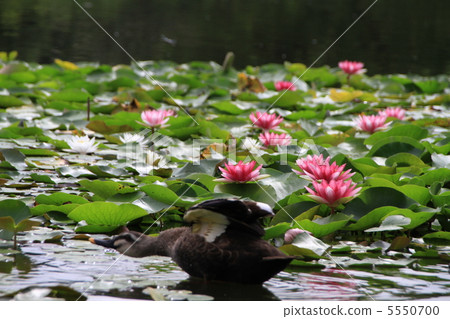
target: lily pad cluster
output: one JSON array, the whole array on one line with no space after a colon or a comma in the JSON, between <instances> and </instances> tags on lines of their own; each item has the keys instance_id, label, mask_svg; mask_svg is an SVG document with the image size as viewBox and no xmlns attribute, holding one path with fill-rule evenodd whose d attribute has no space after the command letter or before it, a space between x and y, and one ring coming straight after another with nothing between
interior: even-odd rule
<instances>
[{"instance_id":1,"label":"lily pad cluster","mask_svg":"<svg viewBox=\"0 0 450 319\"><path fill-rule=\"evenodd\" d=\"M269 64L242 70L225 69L213 62L194 62L179 64L167 61L149 61L116 66L55 60L54 64L42 65L20 61L5 61L0 64L0 179L2 186L0 236L11 240L11 233L27 230L21 225L38 223L41 227L81 233L109 233L124 225L150 233L181 224L184 211L192 205L207 199L236 196L266 203L272 206L277 215L267 223L267 239L282 247L285 252L307 260L328 260L338 241L374 242L378 239L415 238L434 245L450 243L450 132L450 92L448 76L386 75L347 74L337 67L323 66L309 69L302 63ZM308 194L306 187L312 188L312 182L295 174L298 159L319 154L352 172L349 182L361 189L359 195L334 207L331 215L328 205L316 203ZM223 182L224 164L255 161L264 179L238 183ZM262 132L253 125L264 112L273 114L278 123L263 134L280 133L290 137L288 142L262 145L257 141ZM355 123L363 116L377 115L381 113L388 122L381 130L360 131ZM418 257L427 247L398 239L403 245L393 246L393 250L408 249ZM308 231L297 236L291 244L283 245L283 234L292 227ZM153 120L153 110L164 110L163 125L147 127ZM402 118L392 117L387 109L396 107L404 111ZM15 217L19 206L28 209L26 218ZM89 143L82 153L74 145ZM341 251L352 252L352 245L347 245ZM448 259L448 253L438 253L439 258Z\"/></svg>"}]
</instances>

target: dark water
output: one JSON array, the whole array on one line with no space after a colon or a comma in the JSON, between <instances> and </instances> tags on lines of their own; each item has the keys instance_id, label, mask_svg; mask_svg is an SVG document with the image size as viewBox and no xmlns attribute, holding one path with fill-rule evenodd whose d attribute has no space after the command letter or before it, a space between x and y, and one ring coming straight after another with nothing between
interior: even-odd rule
<instances>
[{"instance_id":1,"label":"dark water","mask_svg":"<svg viewBox=\"0 0 450 319\"><path fill-rule=\"evenodd\" d=\"M286 61L300 62L310 65L376 0L169 0L76 0L137 60L159 60L164 59L182 62L197 60L210 60L221 62L227 50L236 53L235 65L239 67ZM450 1L440 0L379 0L316 64L334 66L342 59L359 60L365 62L369 74L384 73L416 73L426 75L450 73L450 18ZM74 0L0 0L0 51L19 50L19 59L44 63L52 62L54 58L76 61L97 61L110 64L129 63L130 59L77 5Z\"/></svg>"},{"instance_id":2,"label":"dark water","mask_svg":"<svg viewBox=\"0 0 450 319\"><path fill-rule=\"evenodd\" d=\"M133 299L152 299L144 290L148 287L162 294L168 299L177 300L189 298L183 291L191 291L196 300L207 298L217 300L411 300L450 300L450 277L448 265L437 260L418 261L413 267L395 268L383 268L341 269L331 266L321 270L313 269L290 267L262 285L243 285L220 282L203 282L202 280L190 278L167 257L130 258L81 240L64 240L61 245L53 244L30 243L22 245L22 254L4 255L0 262L0 300L5 300L30 298L18 295L18 291L59 286L69 287L75 290L74 300L79 298L81 294L90 300ZM42 228L34 231L33 238L53 231L49 229Z\"/></svg>"}]
</instances>

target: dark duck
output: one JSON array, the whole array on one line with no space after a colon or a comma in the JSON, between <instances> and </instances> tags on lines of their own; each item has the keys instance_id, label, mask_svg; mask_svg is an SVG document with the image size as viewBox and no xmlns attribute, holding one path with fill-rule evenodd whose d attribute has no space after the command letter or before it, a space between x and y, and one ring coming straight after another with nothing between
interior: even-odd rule
<instances>
[{"instance_id":1,"label":"dark duck","mask_svg":"<svg viewBox=\"0 0 450 319\"><path fill-rule=\"evenodd\" d=\"M156 237L150 237L136 231L128 231L115 236L108 240L102 240L90 238L90 242L109 248L113 248L123 254L133 257L142 257L155 255L169 256L189 275L207 280L214 280L253 284L260 284L269 279L284 269L292 259L263 239L264 230L258 219L265 217L273 216L272 209L267 204L250 201L245 201L230 199L215 199L202 202L192 207L185 213L184 218L192 226L175 228L163 231Z\"/></svg>"}]
</instances>

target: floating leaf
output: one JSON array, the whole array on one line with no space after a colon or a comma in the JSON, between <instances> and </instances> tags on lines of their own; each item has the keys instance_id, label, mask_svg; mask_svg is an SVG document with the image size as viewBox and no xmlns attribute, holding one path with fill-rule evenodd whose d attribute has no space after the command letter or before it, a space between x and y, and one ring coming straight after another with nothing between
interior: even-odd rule
<instances>
[{"instance_id":1,"label":"floating leaf","mask_svg":"<svg viewBox=\"0 0 450 319\"><path fill-rule=\"evenodd\" d=\"M265 232L264 239L267 240L274 238L279 237L285 234L287 230L288 230L291 228L290 223L283 222L285 223L280 223L276 225L265 229Z\"/></svg>"},{"instance_id":2,"label":"floating leaf","mask_svg":"<svg viewBox=\"0 0 450 319\"><path fill-rule=\"evenodd\" d=\"M405 217L401 215L392 215L385 218L379 227L373 227L365 230L365 232L370 232L387 231L402 230L404 226L410 224L411 220L410 218Z\"/></svg>"},{"instance_id":3,"label":"floating leaf","mask_svg":"<svg viewBox=\"0 0 450 319\"><path fill-rule=\"evenodd\" d=\"M367 180L367 184L373 187L389 187L401 192L407 196L422 204L422 205L426 205L431 199L431 195L427 188L416 185L409 185L411 184L399 186L391 182L384 179L378 178L370 178Z\"/></svg>"},{"instance_id":4,"label":"floating leaf","mask_svg":"<svg viewBox=\"0 0 450 319\"><path fill-rule=\"evenodd\" d=\"M329 247L328 245L306 233L299 233L295 238L292 244L288 245L281 246L280 249L289 255L299 255L305 257L309 259L320 259L325 252Z\"/></svg>"},{"instance_id":5,"label":"floating leaf","mask_svg":"<svg viewBox=\"0 0 450 319\"><path fill-rule=\"evenodd\" d=\"M64 61L59 59L55 59L54 61L57 65L66 70L72 71L77 70L78 70L78 66L77 65L73 63L68 61Z\"/></svg>"},{"instance_id":6,"label":"floating leaf","mask_svg":"<svg viewBox=\"0 0 450 319\"><path fill-rule=\"evenodd\" d=\"M384 139L389 137L400 136L404 136L409 137L418 141L428 136L428 130L418 125L410 124L405 124L403 125L399 125L395 126L389 130L376 132L366 139L365 139L364 143L369 145L373 145L378 142Z\"/></svg>"},{"instance_id":7,"label":"floating leaf","mask_svg":"<svg viewBox=\"0 0 450 319\"><path fill-rule=\"evenodd\" d=\"M369 152L366 156L371 157L375 156L388 157L400 153L409 153L415 155L421 155L425 147L421 143L414 139L410 137L406 136L391 136L380 140L373 145Z\"/></svg>"},{"instance_id":8,"label":"floating leaf","mask_svg":"<svg viewBox=\"0 0 450 319\"><path fill-rule=\"evenodd\" d=\"M100 229L106 229L111 230L120 226L122 226L132 220L148 215L148 214L144 209L132 204L123 204L119 206L113 203L105 202L95 202L91 203L83 204L72 210L68 217L78 222L85 221L90 226L100 226Z\"/></svg>"},{"instance_id":9,"label":"floating leaf","mask_svg":"<svg viewBox=\"0 0 450 319\"><path fill-rule=\"evenodd\" d=\"M126 186L120 183L112 181L104 181L96 180L92 181L86 180L82 180L78 183L88 190L99 196L104 199L108 199L117 194L124 194L131 193L137 191L132 187Z\"/></svg>"},{"instance_id":10,"label":"floating leaf","mask_svg":"<svg viewBox=\"0 0 450 319\"><path fill-rule=\"evenodd\" d=\"M348 203L345 208L343 212L348 215L352 215L356 219L360 218L376 208L384 206L393 206L399 208L408 208L416 202L402 193L392 188L384 187L370 187L363 191L359 196Z\"/></svg>"},{"instance_id":11,"label":"floating leaf","mask_svg":"<svg viewBox=\"0 0 450 319\"><path fill-rule=\"evenodd\" d=\"M286 222L291 223L294 219L298 221L305 219L312 219L314 215L318 214L320 210L320 206L316 202L310 201L303 201L301 202L295 203L281 208L272 219L270 225L275 225L282 222Z\"/></svg>"},{"instance_id":12,"label":"floating leaf","mask_svg":"<svg viewBox=\"0 0 450 319\"><path fill-rule=\"evenodd\" d=\"M92 96L87 92L83 89L79 89L73 88L71 89L66 89L53 93L50 98L53 100L57 100L69 102L84 102L86 103L88 98L92 99Z\"/></svg>"},{"instance_id":13,"label":"floating leaf","mask_svg":"<svg viewBox=\"0 0 450 319\"><path fill-rule=\"evenodd\" d=\"M49 184L55 184L55 182L47 175L40 175L36 173L34 173L30 174L30 176L33 180L37 182L41 182Z\"/></svg>"},{"instance_id":14,"label":"floating leaf","mask_svg":"<svg viewBox=\"0 0 450 319\"><path fill-rule=\"evenodd\" d=\"M243 184L235 183L226 183L217 185L214 191L217 192L231 194L240 197L246 197L252 200L269 204L272 207L277 200L276 190L270 185L260 185L256 183L247 183Z\"/></svg>"},{"instance_id":15,"label":"floating leaf","mask_svg":"<svg viewBox=\"0 0 450 319\"><path fill-rule=\"evenodd\" d=\"M247 110L243 108L241 108L235 104L229 101L221 101L219 102L218 102L211 104L212 107L223 112L235 115L237 115L241 114Z\"/></svg>"},{"instance_id":16,"label":"floating leaf","mask_svg":"<svg viewBox=\"0 0 450 319\"><path fill-rule=\"evenodd\" d=\"M57 192L50 195L46 195L42 194L37 196L36 199L35 199L37 203L41 204L54 205L61 205L73 203L76 204L80 204L89 203L87 202L89 201L84 198L77 195L65 193L63 192Z\"/></svg>"},{"instance_id":17,"label":"floating leaf","mask_svg":"<svg viewBox=\"0 0 450 319\"><path fill-rule=\"evenodd\" d=\"M6 161L13 167L18 170L23 170L27 168L27 164L25 162L26 157L19 151L15 149L0 149L0 159L4 159Z\"/></svg>"},{"instance_id":18,"label":"floating leaf","mask_svg":"<svg viewBox=\"0 0 450 319\"><path fill-rule=\"evenodd\" d=\"M197 199L189 200L186 197L182 196L181 197L171 190L163 186L159 185L151 184L153 185L147 185L139 188L150 197L160 202L174 206L189 207L193 205L198 201Z\"/></svg>"},{"instance_id":19,"label":"floating leaf","mask_svg":"<svg viewBox=\"0 0 450 319\"><path fill-rule=\"evenodd\" d=\"M352 91L352 92L341 90L339 91L335 89L331 89L330 92L330 97L333 101L338 102L349 102L353 100L362 96L364 92L360 91Z\"/></svg>"},{"instance_id":20,"label":"floating leaf","mask_svg":"<svg viewBox=\"0 0 450 319\"><path fill-rule=\"evenodd\" d=\"M382 207L376 208L360 218L356 223L350 225L345 228L347 230L364 230L378 224L384 216L385 216L390 212L397 210L399 208L392 206L384 206Z\"/></svg>"},{"instance_id":21,"label":"floating leaf","mask_svg":"<svg viewBox=\"0 0 450 319\"><path fill-rule=\"evenodd\" d=\"M407 247L408 247L409 243L410 245L411 239L405 236L399 236L395 238L394 239L388 249L389 250L395 250L397 251L402 250Z\"/></svg>"},{"instance_id":22,"label":"floating leaf","mask_svg":"<svg viewBox=\"0 0 450 319\"><path fill-rule=\"evenodd\" d=\"M450 243L450 232L438 231L440 232L431 233L424 235L423 238L427 243L442 245L449 245Z\"/></svg>"},{"instance_id":23,"label":"floating leaf","mask_svg":"<svg viewBox=\"0 0 450 319\"><path fill-rule=\"evenodd\" d=\"M19 200L8 199L6 200L0 201L0 217L3 217L10 216L16 224L20 223L21 221L31 217L30 210L28 206L23 202Z\"/></svg>"},{"instance_id":24,"label":"floating leaf","mask_svg":"<svg viewBox=\"0 0 450 319\"><path fill-rule=\"evenodd\" d=\"M0 95L0 108L5 108L12 107L21 106L25 104L22 100L14 96L4 95Z\"/></svg>"},{"instance_id":25,"label":"floating leaf","mask_svg":"<svg viewBox=\"0 0 450 319\"><path fill-rule=\"evenodd\" d=\"M342 214L335 214L330 216L313 220L305 219L296 222L295 225L299 228L311 232L315 237L320 238L324 236L328 235L338 230L343 228L348 222L350 218L349 216Z\"/></svg>"}]
</instances>

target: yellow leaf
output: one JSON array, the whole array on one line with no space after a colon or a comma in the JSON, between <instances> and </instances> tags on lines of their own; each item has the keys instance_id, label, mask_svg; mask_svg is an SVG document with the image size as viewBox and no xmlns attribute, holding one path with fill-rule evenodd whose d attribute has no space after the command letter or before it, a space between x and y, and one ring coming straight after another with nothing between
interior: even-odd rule
<instances>
[{"instance_id":1,"label":"yellow leaf","mask_svg":"<svg viewBox=\"0 0 450 319\"><path fill-rule=\"evenodd\" d=\"M59 59L56 59L54 60L55 64L56 64L66 70L68 70L73 71L78 69L78 67L77 65L73 63L68 61L64 61Z\"/></svg>"},{"instance_id":2,"label":"yellow leaf","mask_svg":"<svg viewBox=\"0 0 450 319\"><path fill-rule=\"evenodd\" d=\"M259 93L263 93L266 89L259 79L254 76L247 76L247 75L243 73L239 73L238 76L238 86L239 90L243 91L248 90L252 92Z\"/></svg>"},{"instance_id":3,"label":"yellow leaf","mask_svg":"<svg viewBox=\"0 0 450 319\"><path fill-rule=\"evenodd\" d=\"M363 95L363 92L358 90L356 91L351 92L347 91L342 91L344 90L339 91L335 89L331 89L330 92L330 97L333 101L338 102L349 102Z\"/></svg>"}]
</instances>

